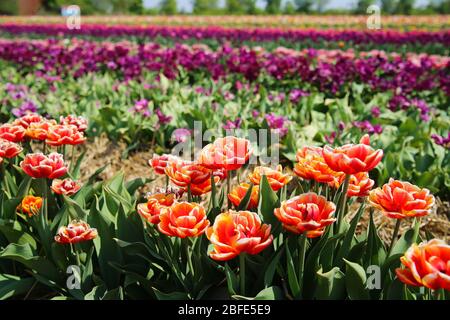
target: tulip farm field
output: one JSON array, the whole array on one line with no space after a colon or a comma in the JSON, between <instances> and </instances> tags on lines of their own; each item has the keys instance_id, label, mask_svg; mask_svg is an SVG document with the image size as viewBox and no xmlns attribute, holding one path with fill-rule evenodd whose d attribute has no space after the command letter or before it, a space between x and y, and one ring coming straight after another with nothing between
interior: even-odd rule
<instances>
[{"instance_id":1,"label":"tulip farm field","mask_svg":"<svg viewBox=\"0 0 450 320\"><path fill-rule=\"evenodd\" d=\"M85 17L79 29L69 29L62 18L33 17L29 19L0 17L0 299L79 300L143 299L334 300L450 300L450 106L450 17L389 17L381 30L368 30L362 17L311 17L304 20L288 17L165 17L121 17Z\"/></svg>"}]
</instances>

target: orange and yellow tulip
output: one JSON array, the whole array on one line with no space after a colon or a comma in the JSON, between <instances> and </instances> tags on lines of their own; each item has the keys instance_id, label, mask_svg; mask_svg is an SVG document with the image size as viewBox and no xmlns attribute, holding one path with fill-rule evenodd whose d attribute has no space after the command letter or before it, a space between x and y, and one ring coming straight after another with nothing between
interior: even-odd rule
<instances>
[{"instance_id":1,"label":"orange and yellow tulip","mask_svg":"<svg viewBox=\"0 0 450 320\"><path fill-rule=\"evenodd\" d=\"M270 232L272 227L267 224L263 224L258 214L248 211L230 211L219 214L216 218L213 226L207 229L206 233L208 238L213 245L213 251L208 254L213 260L224 261L232 259L242 253L247 253L253 255L258 254L272 243L273 237Z\"/></svg>"},{"instance_id":2,"label":"orange and yellow tulip","mask_svg":"<svg viewBox=\"0 0 450 320\"><path fill-rule=\"evenodd\" d=\"M413 286L424 286L433 290L440 290L438 289L450 290L450 245L446 244L443 240L437 239L433 239L427 242L424 242L418 245L414 244L410 247L400 259L404 267L405 268L397 268L396 273L399 280L408 285Z\"/></svg>"},{"instance_id":3,"label":"orange and yellow tulip","mask_svg":"<svg viewBox=\"0 0 450 320\"><path fill-rule=\"evenodd\" d=\"M232 190L228 195L229 200L232 202L235 207L238 207L245 196L250 186L250 185L246 183L242 183L237 186L232 189ZM259 194L259 186L255 185L256 186L253 186L250 198L248 205L246 209L250 210L255 208L258 206Z\"/></svg>"},{"instance_id":4,"label":"orange and yellow tulip","mask_svg":"<svg viewBox=\"0 0 450 320\"><path fill-rule=\"evenodd\" d=\"M23 199L17 208L17 210L23 213L28 215L30 218L31 216L39 214L41 208L43 203L43 199L41 197L37 197L30 195L27 196L23 198Z\"/></svg>"},{"instance_id":5,"label":"orange and yellow tulip","mask_svg":"<svg viewBox=\"0 0 450 320\"><path fill-rule=\"evenodd\" d=\"M317 182L330 184L333 186L337 186L340 178L344 176L344 174L340 172L333 171L327 164L324 159L322 155L322 148L318 147L314 147L308 146L301 149L297 151L296 158L297 162L294 168L294 173L298 176L306 180L313 180Z\"/></svg>"},{"instance_id":6,"label":"orange and yellow tulip","mask_svg":"<svg viewBox=\"0 0 450 320\"><path fill-rule=\"evenodd\" d=\"M159 224L160 220L159 216L163 208L167 208L171 206L175 203L176 198L174 193L156 193L151 195L147 199L147 203L142 203L137 205L137 211L141 216L143 218L147 221L152 224Z\"/></svg>"},{"instance_id":7,"label":"orange and yellow tulip","mask_svg":"<svg viewBox=\"0 0 450 320\"><path fill-rule=\"evenodd\" d=\"M44 120L40 122L34 122L30 123L26 130L25 135L28 138L34 140L43 141L47 139L49 132L49 130L51 127L56 125L56 121L52 120Z\"/></svg>"},{"instance_id":8,"label":"orange and yellow tulip","mask_svg":"<svg viewBox=\"0 0 450 320\"><path fill-rule=\"evenodd\" d=\"M170 207L162 209L160 215L159 214L160 221L157 228L164 234L181 238L192 237L196 237L204 233L209 224L209 222L206 217L205 209L198 203L180 202L179 203L175 203Z\"/></svg>"},{"instance_id":9,"label":"orange and yellow tulip","mask_svg":"<svg viewBox=\"0 0 450 320\"><path fill-rule=\"evenodd\" d=\"M255 185L259 185L261 181L262 176L265 175L271 187L274 191L278 191L284 186L288 184L293 178L288 174L283 174L281 165L278 165L275 170L269 167L259 166L255 167L253 172L249 176L250 181Z\"/></svg>"},{"instance_id":10,"label":"orange and yellow tulip","mask_svg":"<svg viewBox=\"0 0 450 320\"><path fill-rule=\"evenodd\" d=\"M369 203L374 207L382 211L382 213L391 218L400 219L411 217L425 216L430 213L435 202L434 196L430 194L428 189L422 189L410 183L396 180L391 178L388 183L379 188L372 190L369 194Z\"/></svg>"},{"instance_id":11,"label":"orange and yellow tulip","mask_svg":"<svg viewBox=\"0 0 450 320\"><path fill-rule=\"evenodd\" d=\"M282 224L285 229L293 233L298 234L306 233L307 238L313 238L322 235L326 226L331 224L337 220L333 217L336 207L334 203L327 201L325 197L315 194L317 193L310 192L292 198L282 202L280 208L275 209L274 213L277 218Z\"/></svg>"},{"instance_id":12,"label":"orange and yellow tulip","mask_svg":"<svg viewBox=\"0 0 450 320\"><path fill-rule=\"evenodd\" d=\"M55 242L62 244L73 244L94 239L98 236L97 230L95 228L91 228L86 222L82 221L73 221L67 226L60 227L56 236L55 237Z\"/></svg>"}]
</instances>

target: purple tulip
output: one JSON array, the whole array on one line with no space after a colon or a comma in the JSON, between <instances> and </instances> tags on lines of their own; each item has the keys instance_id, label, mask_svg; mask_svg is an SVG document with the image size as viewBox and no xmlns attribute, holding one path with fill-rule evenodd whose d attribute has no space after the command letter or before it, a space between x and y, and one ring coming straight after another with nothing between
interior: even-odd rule
<instances>
[{"instance_id":1,"label":"purple tulip","mask_svg":"<svg viewBox=\"0 0 450 320\"><path fill-rule=\"evenodd\" d=\"M172 134L172 138L176 141L180 143L186 142L190 137L191 135L191 130L184 128L179 128L175 130L174 130Z\"/></svg>"}]
</instances>

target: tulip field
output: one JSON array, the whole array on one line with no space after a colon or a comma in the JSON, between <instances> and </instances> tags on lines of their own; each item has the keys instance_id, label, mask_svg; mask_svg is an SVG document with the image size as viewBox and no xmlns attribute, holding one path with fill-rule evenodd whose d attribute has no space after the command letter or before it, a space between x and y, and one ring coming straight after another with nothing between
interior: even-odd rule
<instances>
[{"instance_id":1,"label":"tulip field","mask_svg":"<svg viewBox=\"0 0 450 320\"><path fill-rule=\"evenodd\" d=\"M159 17L139 18L123 17L86 17L79 29L69 29L61 18L40 17L13 19L0 16L0 299L51 300L182 300L194 299L245 300L450 300L450 34L448 17L389 17L381 30L366 30L363 17L336 17L332 20L317 16L303 20L292 17L223 17Z\"/></svg>"}]
</instances>

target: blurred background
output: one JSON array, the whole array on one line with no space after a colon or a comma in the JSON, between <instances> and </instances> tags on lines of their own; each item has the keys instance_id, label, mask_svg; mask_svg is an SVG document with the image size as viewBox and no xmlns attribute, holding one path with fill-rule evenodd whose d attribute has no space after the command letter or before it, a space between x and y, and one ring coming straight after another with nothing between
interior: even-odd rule
<instances>
[{"instance_id":1,"label":"blurred background","mask_svg":"<svg viewBox=\"0 0 450 320\"><path fill-rule=\"evenodd\" d=\"M123 14L144 15L173 15L177 14L214 15L222 14L251 15L284 14L291 15L300 13L317 14L365 14L368 7L372 4L379 5L383 14L408 15L443 14L450 14L450 0L328 0L192 0L0 0L0 14L7 15L58 15L64 7L71 5L78 5L81 9L81 15Z\"/></svg>"}]
</instances>

